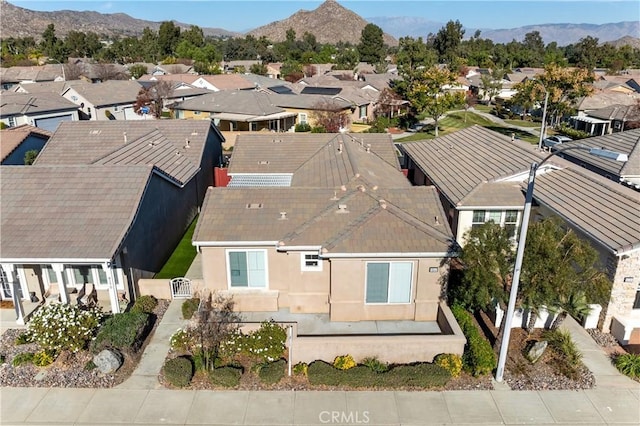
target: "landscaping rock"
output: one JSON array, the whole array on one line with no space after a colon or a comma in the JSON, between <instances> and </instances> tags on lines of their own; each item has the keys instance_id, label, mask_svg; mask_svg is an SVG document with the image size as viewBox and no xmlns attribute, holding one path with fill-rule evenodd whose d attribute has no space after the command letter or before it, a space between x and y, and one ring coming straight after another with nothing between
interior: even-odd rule
<instances>
[{"instance_id":1,"label":"landscaping rock","mask_svg":"<svg viewBox=\"0 0 640 426\"><path fill-rule=\"evenodd\" d=\"M548 345L548 343L546 340L542 340L535 343L532 347L527 353L527 359L535 364L542 356Z\"/></svg>"},{"instance_id":2,"label":"landscaping rock","mask_svg":"<svg viewBox=\"0 0 640 426\"><path fill-rule=\"evenodd\" d=\"M103 374L107 374L112 373L118 370L123 363L123 356L118 352L114 350L110 349L105 349L93 357L93 362L98 370Z\"/></svg>"}]
</instances>

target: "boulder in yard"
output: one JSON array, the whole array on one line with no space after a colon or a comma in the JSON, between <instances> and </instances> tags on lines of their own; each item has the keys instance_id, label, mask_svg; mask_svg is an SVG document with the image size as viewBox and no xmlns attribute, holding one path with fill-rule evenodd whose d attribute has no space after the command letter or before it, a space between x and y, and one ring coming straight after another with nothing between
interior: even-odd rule
<instances>
[{"instance_id":1,"label":"boulder in yard","mask_svg":"<svg viewBox=\"0 0 640 426\"><path fill-rule=\"evenodd\" d=\"M548 343L546 340L542 340L535 343L533 345L528 351L526 356L529 361L535 364L542 356L548 345Z\"/></svg>"},{"instance_id":2,"label":"boulder in yard","mask_svg":"<svg viewBox=\"0 0 640 426\"><path fill-rule=\"evenodd\" d=\"M93 362L98 370L103 374L107 374L112 373L118 370L123 363L123 357L121 353L117 351L110 349L105 349L93 357Z\"/></svg>"}]
</instances>

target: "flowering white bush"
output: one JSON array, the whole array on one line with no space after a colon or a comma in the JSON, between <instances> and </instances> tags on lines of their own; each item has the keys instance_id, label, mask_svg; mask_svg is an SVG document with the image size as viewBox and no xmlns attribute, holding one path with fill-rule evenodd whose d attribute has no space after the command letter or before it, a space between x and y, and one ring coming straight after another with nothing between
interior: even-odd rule
<instances>
[{"instance_id":1,"label":"flowering white bush","mask_svg":"<svg viewBox=\"0 0 640 426\"><path fill-rule=\"evenodd\" d=\"M60 303L48 305L36 311L29 323L27 332L32 340L40 344L43 349L56 354L64 350L76 352L86 347L87 343L93 338L103 316L99 308L84 310L76 306Z\"/></svg>"},{"instance_id":2,"label":"flowering white bush","mask_svg":"<svg viewBox=\"0 0 640 426\"><path fill-rule=\"evenodd\" d=\"M286 347L285 343L287 337L286 330L276 323L264 321L258 330L248 334L243 334L239 331L231 335L229 339L221 343L220 352L225 355L232 356L235 354L242 353L259 358L263 362L270 362L275 361L281 358Z\"/></svg>"}]
</instances>

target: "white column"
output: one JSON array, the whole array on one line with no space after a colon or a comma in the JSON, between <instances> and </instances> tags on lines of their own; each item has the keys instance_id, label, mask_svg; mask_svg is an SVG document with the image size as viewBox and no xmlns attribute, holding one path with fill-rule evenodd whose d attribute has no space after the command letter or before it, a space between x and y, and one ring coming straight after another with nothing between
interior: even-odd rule
<instances>
[{"instance_id":1,"label":"white column","mask_svg":"<svg viewBox=\"0 0 640 426\"><path fill-rule=\"evenodd\" d=\"M25 325L25 313L22 301L19 295L20 289L20 283L16 279L14 268L14 264L1 264L0 267L4 270L8 283L11 288L12 298L16 314L16 323L19 325Z\"/></svg>"},{"instance_id":2,"label":"white column","mask_svg":"<svg viewBox=\"0 0 640 426\"><path fill-rule=\"evenodd\" d=\"M64 264L55 263L57 264L50 264L55 273L58 285L58 289L62 303L66 304L70 303L68 291L63 275L64 269Z\"/></svg>"},{"instance_id":3,"label":"white column","mask_svg":"<svg viewBox=\"0 0 640 426\"><path fill-rule=\"evenodd\" d=\"M109 294L111 305L111 309L114 314L120 313L120 307L117 290L113 273L114 272L109 263L103 263L101 265L107 277L108 286L109 290Z\"/></svg>"}]
</instances>

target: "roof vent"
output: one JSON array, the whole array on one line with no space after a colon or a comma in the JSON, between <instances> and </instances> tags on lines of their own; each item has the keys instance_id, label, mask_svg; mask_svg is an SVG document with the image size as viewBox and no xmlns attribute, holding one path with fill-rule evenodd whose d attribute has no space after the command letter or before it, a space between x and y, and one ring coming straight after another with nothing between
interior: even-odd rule
<instances>
[{"instance_id":1,"label":"roof vent","mask_svg":"<svg viewBox=\"0 0 640 426\"><path fill-rule=\"evenodd\" d=\"M191 136L197 136L198 134L198 132L194 130L191 134Z\"/></svg>"},{"instance_id":2,"label":"roof vent","mask_svg":"<svg viewBox=\"0 0 640 426\"><path fill-rule=\"evenodd\" d=\"M347 205L345 204L339 204L337 213L349 213L349 211L347 209Z\"/></svg>"},{"instance_id":3,"label":"roof vent","mask_svg":"<svg viewBox=\"0 0 640 426\"><path fill-rule=\"evenodd\" d=\"M342 153L343 146L342 141L339 141L338 148L338 153Z\"/></svg>"},{"instance_id":4,"label":"roof vent","mask_svg":"<svg viewBox=\"0 0 640 426\"><path fill-rule=\"evenodd\" d=\"M286 220L287 218L287 212L285 211L281 211L280 214L280 216L279 220Z\"/></svg>"},{"instance_id":5,"label":"roof vent","mask_svg":"<svg viewBox=\"0 0 640 426\"><path fill-rule=\"evenodd\" d=\"M369 153L371 152L371 144L366 144L366 152Z\"/></svg>"},{"instance_id":6,"label":"roof vent","mask_svg":"<svg viewBox=\"0 0 640 426\"><path fill-rule=\"evenodd\" d=\"M382 199L380 199L379 202L379 204L382 209L386 209L387 207L387 205L386 200Z\"/></svg>"},{"instance_id":7,"label":"roof vent","mask_svg":"<svg viewBox=\"0 0 640 426\"><path fill-rule=\"evenodd\" d=\"M258 164L263 165L268 165L269 163L269 161L267 160L262 160L258 162Z\"/></svg>"},{"instance_id":8,"label":"roof vent","mask_svg":"<svg viewBox=\"0 0 640 426\"><path fill-rule=\"evenodd\" d=\"M124 143L126 144L128 142L127 137L127 132L123 132Z\"/></svg>"},{"instance_id":9,"label":"roof vent","mask_svg":"<svg viewBox=\"0 0 640 426\"><path fill-rule=\"evenodd\" d=\"M250 203L246 205L247 210L248 209L260 209L264 206L263 205L262 203Z\"/></svg>"},{"instance_id":10,"label":"roof vent","mask_svg":"<svg viewBox=\"0 0 640 426\"><path fill-rule=\"evenodd\" d=\"M176 151L175 154L178 156L182 155L180 151Z\"/></svg>"},{"instance_id":11,"label":"roof vent","mask_svg":"<svg viewBox=\"0 0 640 426\"><path fill-rule=\"evenodd\" d=\"M337 195L337 191L334 191L333 197L329 199L332 201L337 201L338 199Z\"/></svg>"},{"instance_id":12,"label":"roof vent","mask_svg":"<svg viewBox=\"0 0 640 426\"><path fill-rule=\"evenodd\" d=\"M343 185L339 188L343 191L346 191L347 189L348 188L344 185Z\"/></svg>"},{"instance_id":13,"label":"roof vent","mask_svg":"<svg viewBox=\"0 0 640 426\"><path fill-rule=\"evenodd\" d=\"M185 149L190 147L190 140L187 138L186 138L184 147Z\"/></svg>"},{"instance_id":14,"label":"roof vent","mask_svg":"<svg viewBox=\"0 0 640 426\"><path fill-rule=\"evenodd\" d=\"M434 219L435 225L440 225L439 219L438 216L434 216Z\"/></svg>"},{"instance_id":15,"label":"roof vent","mask_svg":"<svg viewBox=\"0 0 640 426\"><path fill-rule=\"evenodd\" d=\"M92 130L91 129L90 134L95 135L97 135L101 133L101 130Z\"/></svg>"},{"instance_id":16,"label":"roof vent","mask_svg":"<svg viewBox=\"0 0 640 426\"><path fill-rule=\"evenodd\" d=\"M281 143L282 141L282 139L273 139L272 142L275 143Z\"/></svg>"},{"instance_id":17,"label":"roof vent","mask_svg":"<svg viewBox=\"0 0 640 426\"><path fill-rule=\"evenodd\" d=\"M366 189L364 185L358 185L357 188L360 192L366 192Z\"/></svg>"}]
</instances>

